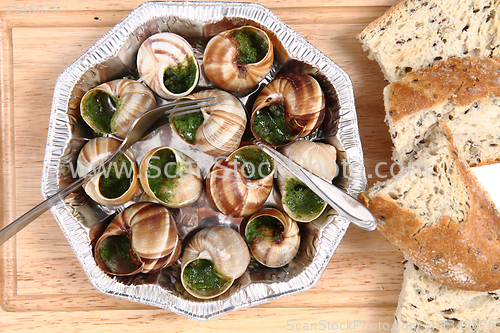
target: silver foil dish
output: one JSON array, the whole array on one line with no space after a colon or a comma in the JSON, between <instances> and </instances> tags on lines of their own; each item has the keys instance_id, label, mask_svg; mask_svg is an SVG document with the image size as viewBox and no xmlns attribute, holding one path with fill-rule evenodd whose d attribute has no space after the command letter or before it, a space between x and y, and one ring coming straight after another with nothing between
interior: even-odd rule
<instances>
[{"instance_id":1,"label":"silver foil dish","mask_svg":"<svg viewBox=\"0 0 500 333\"><path fill-rule=\"evenodd\" d=\"M85 92L101 83L130 75L136 75L136 54L141 43L152 34L169 31L179 34L189 41L195 50L197 61L201 63L204 47L209 38L222 31L244 25L258 26L269 34L275 47L275 59L272 70L260 86L250 93L236 95L248 109L259 90L280 73L290 71L312 74L319 82L326 96L326 116L318 135L328 137L327 141L337 148L340 173L334 180L335 184L354 196L366 188L366 178L355 108L352 84L347 74L337 65L284 23L268 9L258 4L219 2L150 2L142 5L133 11L98 41L60 75L55 86L47 142L42 183L43 196L47 197L72 181L72 169L81 148L94 135L79 115L79 102ZM349 221L330 209L314 222L300 224L302 240L299 252L293 261L284 267L271 269L252 262L244 275L238 279L228 291L214 299L202 300L194 298L185 291L180 282L180 267L177 263L153 275L140 274L130 277L113 277L100 270L93 257L93 244L116 213L124 208L112 209L97 205L80 190L53 207L52 212L92 284L103 293L134 301L167 309L190 318L207 320L235 310L242 309L306 290L317 282L347 230ZM181 236L186 237L203 227L219 224L228 225L238 230L242 219L229 218L215 211L203 194L196 203L185 208L172 210ZM138 162L150 148L162 145L169 145L186 153L196 161L205 176L214 160L201 153L172 134L171 128L167 125L154 132L148 140L137 143L133 150ZM202 76L199 83L199 89L211 87L211 83ZM267 204L274 205L279 198L272 194Z\"/></svg>"}]
</instances>

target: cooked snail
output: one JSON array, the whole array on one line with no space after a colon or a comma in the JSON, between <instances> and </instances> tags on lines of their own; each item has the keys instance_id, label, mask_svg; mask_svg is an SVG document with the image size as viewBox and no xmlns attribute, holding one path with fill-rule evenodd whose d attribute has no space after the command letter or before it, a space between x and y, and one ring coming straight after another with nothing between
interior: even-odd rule
<instances>
[{"instance_id":1,"label":"cooked snail","mask_svg":"<svg viewBox=\"0 0 500 333\"><path fill-rule=\"evenodd\" d=\"M249 263L250 259L249 251L245 242L238 232L226 226L212 226L201 230L192 237L185 248L182 256L181 273L181 282L185 289L193 296L206 299L215 297L223 293L230 287L234 280L242 275L245 271Z\"/></svg>"},{"instance_id":2,"label":"cooked snail","mask_svg":"<svg viewBox=\"0 0 500 333\"><path fill-rule=\"evenodd\" d=\"M207 196L215 207L221 212L226 215L237 217L249 215L255 212L264 204L271 192L272 188L274 173L274 160L260 149L256 146L245 146L238 149L225 159L219 160L213 165L207 178Z\"/></svg>"},{"instance_id":3,"label":"cooked snail","mask_svg":"<svg viewBox=\"0 0 500 333\"><path fill-rule=\"evenodd\" d=\"M319 217L326 207L326 202L313 192L309 188L283 168L278 167L278 173L277 182L282 198L282 204L285 211L293 220L304 222L309 222ZM304 140L299 140L282 149L281 153L288 157L293 161L318 176L330 181L337 175L338 169L336 162L336 151L335 147L331 145Z\"/></svg>"},{"instance_id":4,"label":"cooked snail","mask_svg":"<svg viewBox=\"0 0 500 333\"><path fill-rule=\"evenodd\" d=\"M252 215L245 228L245 238L252 254L256 260L265 266L270 267L281 267L292 261L298 251L300 243L300 232L297 223L291 219L288 215L275 208L264 208Z\"/></svg>"},{"instance_id":5,"label":"cooked snail","mask_svg":"<svg viewBox=\"0 0 500 333\"><path fill-rule=\"evenodd\" d=\"M279 76L272 81L261 91L254 104L250 123L252 132L257 139L271 146L283 146L308 135L322 123L325 113L325 97L318 82L311 76L306 74L288 73Z\"/></svg>"},{"instance_id":6,"label":"cooked snail","mask_svg":"<svg viewBox=\"0 0 500 333\"><path fill-rule=\"evenodd\" d=\"M80 105L80 109L81 115L85 122L96 132L100 134L114 134L118 137L124 139L133 122L144 113L156 106L156 101L152 92L145 86L141 83L130 79L120 79L104 83L88 91L82 98Z\"/></svg>"},{"instance_id":7,"label":"cooked snail","mask_svg":"<svg viewBox=\"0 0 500 333\"><path fill-rule=\"evenodd\" d=\"M137 56L137 66L139 74L143 82L157 94L162 97L168 99L174 99L188 95L197 85L199 77L199 68L195 58L193 49L185 39L178 35L166 32L153 35L146 39L140 47Z\"/></svg>"},{"instance_id":8,"label":"cooked snail","mask_svg":"<svg viewBox=\"0 0 500 333\"><path fill-rule=\"evenodd\" d=\"M254 87L269 73L274 59L273 46L269 36L262 30L252 26L245 26L225 31L213 37L207 44L204 52L203 63L204 70L207 77L215 86L228 91L242 91Z\"/></svg>"},{"instance_id":9,"label":"cooked snail","mask_svg":"<svg viewBox=\"0 0 500 333\"><path fill-rule=\"evenodd\" d=\"M141 184L144 190L148 195L167 207L176 208L187 206L195 202L199 197L203 189L203 183L200 170L196 163L189 157L181 152L169 147L158 147L151 150L143 157L139 168Z\"/></svg>"},{"instance_id":10,"label":"cooked snail","mask_svg":"<svg viewBox=\"0 0 500 333\"><path fill-rule=\"evenodd\" d=\"M97 242L95 248L94 256L100 268L107 273L120 276L132 275L139 273L153 273L174 263L180 256L182 249L180 237L173 217L166 207L154 203L144 202L134 204L130 206L113 219Z\"/></svg>"},{"instance_id":11,"label":"cooked snail","mask_svg":"<svg viewBox=\"0 0 500 333\"><path fill-rule=\"evenodd\" d=\"M176 117L170 119L170 123L174 131L185 141L198 147L205 153L214 156L227 156L239 146L247 123L246 113L242 105L238 99L229 93L216 89L199 91L184 98L191 99L214 97L219 104L215 106L205 107L199 112L184 115Z\"/></svg>"},{"instance_id":12,"label":"cooked snail","mask_svg":"<svg viewBox=\"0 0 500 333\"><path fill-rule=\"evenodd\" d=\"M134 156L130 150L128 150L108 167L102 170L91 179L87 184L83 185L85 192L95 201L100 204L110 206L116 206L121 205L131 200L139 189L139 182L137 178L138 171ZM80 151L77 161L77 171L80 178L103 162L117 150L121 143L120 141L112 138L104 137L98 137L87 142Z\"/></svg>"}]
</instances>

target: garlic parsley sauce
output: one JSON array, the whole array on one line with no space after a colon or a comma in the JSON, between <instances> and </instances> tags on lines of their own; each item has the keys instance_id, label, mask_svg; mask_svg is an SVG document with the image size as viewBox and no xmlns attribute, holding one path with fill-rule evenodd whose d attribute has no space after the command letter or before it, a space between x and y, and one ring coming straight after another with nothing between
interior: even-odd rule
<instances>
[{"instance_id":1,"label":"garlic parsley sauce","mask_svg":"<svg viewBox=\"0 0 500 333\"><path fill-rule=\"evenodd\" d=\"M233 32L231 36L238 46L238 60L243 64L247 64L256 63L262 60L266 55L269 49L269 45L265 38L261 37L257 32L251 29L238 29Z\"/></svg>"},{"instance_id":2,"label":"garlic parsley sauce","mask_svg":"<svg viewBox=\"0 0 500 333\"><path fill-rule=\"evenodd\" d=\"M273 168L273 159L269 156L259 148L255 147L247 147L249 148L242 149L231 157L241 163L243 168L242 172L244 177L251 180L256 180L261 179L267 176L272 172Z\"/></svg>"},{"instance_id":3,"label":"garlic parsley sauce","mask_svg":"<svg viewBox=\"0 0 500 333\"><path fill-rule=\"evenodd\" d=\"M196 144L196 133L198 129L204 122L204 118L203 113L200 111L196 112L179 116L173 117L171 124L173 125L174 129L179 135L185 141L191 144Z\"/></svg>"},{"instance_id":4,"label":"garlic parsley sauce","mask_svg":"<svg viewBox=\"0 0 500 333\"><path fill-rule=\"evenodd\" d=\"M94 90L89 97L84 99L83 104L83 110L85 110L85 116L92 122L99 133L111 133L113 127L116 127L116 124L111 124L121 100L101 90Z\"/></svg>"},{"instance_id":5,"label":"garlic parsley sauce","mask_svg":"<svg viewBox=\"0 0 500 333\"><path fill-rule=\"evenodd\" d=\"M310 189L303 183L293 177L287 179L285 186L285 194L282 200L288 207L290 211L297 215L299 218L304 215L308 215L315 214L319 213L323 208L325 201Z\"/></svg>"},{"instance_id":6,"label":"garlic parsley sauce","mask_svg":"<svg viewBox=\"0 0 500 333\"><path fill-rule=\"evenodd\" d=\"M299 133L298 131L292 129L289 123L285 119L285 112L284 105L280 104L272 104L259 110L257 110L253 116L253 128L257 136L262 140L269 144L276 146L287 144L296 139Z\"/></svg>"},{"instance_id":7,"label":"garlic parsley sauce","mask_svg":"<svg viewBox=\"0 0 500 333\"><path fill-rule=\"evenodd\" d=\"M189 57L191 58L187 58L177 65L168 67L164 70L164 74L163 78L165 86L169 92L176 94L181 94L185 92L191 88L195 82L197 71L197 66L194 57Z\"/></svg>"},{"instance_id":8,"label":"garlic parsley sauce","mask_svg":"<svg viewBox=\"0 0 500 333\"><path fill-rule=\"evenodd\" d=\"M180 172L182 172L182 165L177 162L175 154L169 149L161 149L153 154L149 161L149 166L147 171L148 183L151 190L159 200L166 202L168 203L172 192L176 189Z\"/></svg>"},{"instance_id":9,"label":"garlic parsley sauce","mask_svg":"<svg viewBox=\"0 0 500 333\"><path fill-rule=\"evenodd\" d=\"M231 279L225 279L219 276L214 269L214 265L212 261L207 259L196 259L188 264L184 270L183 275L184 280L192 290L207 292L213 291L215 292L222 289L226 287L228 283L231 283Z\"/></svg>"},{"instance_id":10,"label":"garlic parsley sauce","mask_svg":"<svg viewBox=\"0 0 500 333\"><path fill-rule=\"evenodd\" d=\"M133 177L130 172L132 170L132 166L129 160L125 155L121 155L116 162L112 163L108 168L108 172L100 175L99 182L99 190L101 194L105 197L109 199L113 199L118 198L127 192L131 185L132 181L131 177Z\"/></svg>"},{"instance_id":11,"label":"garlic parsley sauce","mask_svg":"<svg viewBox=\"0 0 500 333\"><path fill-rule=\"evenodd\" d=\"M245 231L245 237L246 241L249 245L257 238L268 238L274 242L279 243L281 236L284 231L284 226L276 217L268 215L261 215L250 221Z\"/></svg>"},{"instance_id":12,"label":"garlic parsley sauce","mask_svg":"<svg viewBox=\"0 0 500 333\"><path fill-rule=\"evenodd\" d=\"M137 268L130 256L131 240L128 235L113 235L106 238L102 243L98 250L99 255L109 271L110 272L116 274L125 274L136 271L138 267Z\"/></svg>"}]
</instances>

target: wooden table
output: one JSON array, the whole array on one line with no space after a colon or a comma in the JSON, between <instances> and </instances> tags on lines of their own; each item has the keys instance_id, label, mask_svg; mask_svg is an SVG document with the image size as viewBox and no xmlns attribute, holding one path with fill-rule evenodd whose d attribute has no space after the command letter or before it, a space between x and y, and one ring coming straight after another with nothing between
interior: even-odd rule
<instances>
[{"instance_id":1,"label":"wooden table","mask_svg":"<svg viewBox=\"0 0 500 333\"><path fill-rule=\"evenodd\" d=\"M279 332L312 329L328 331L385 331L392 322L401 285L403 269L401 253L378 232L365 232L351 225L320 281L308 291L244 310L235 312L207 322L199 322L162 310L104 295L93 288L50 212L45 214L0 248L0 331L28 330L51 331L88 331L118 330L122 331L211 332ZM138 0L105 1L77 0L58 1L59 12L47 14L30 13L30 4L22 1L0 0L1 40L1 129L0 200L1 222L4 226L42 200L40 185L53 90L58 75L71 63L132 10L142 3ZM355 37L364 27L394 4L395 0L259 0L286 23L347 71L353 82L367 173L374 175L369 181L370 185L377 180L375 169L378 162L390 162L391 143L384 119L382 89L386 84L377 64L369 60ZM18 14L12 14L15 3L19 9ZM44 1L50 8L57 3ZM22 10L26 3L26 13Z\"/></svg>"}]
</instances>

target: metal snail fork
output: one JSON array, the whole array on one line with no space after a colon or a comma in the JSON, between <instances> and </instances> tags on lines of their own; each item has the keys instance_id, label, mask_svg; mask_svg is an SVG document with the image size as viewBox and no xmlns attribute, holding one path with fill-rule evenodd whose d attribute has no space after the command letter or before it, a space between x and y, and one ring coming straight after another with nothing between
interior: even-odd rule
<instances>
[{"instance_id":1,"label":"metal snail fork","mask_svg":"<svg viewBox=\"0 0 500 333\"><path fill-rule=\"evenodd\" d=\"M51 196L27 212L5 227L0 232L0 245L1 245L45 212L56 203L65 198L74 191L88 182L101 171L106 169L112 163L118 159L121 155L125 151L138 141L142 139L158 127L154 124L163 117L169 118L199 111L202 107L206 107L218 104L213 97L200 99L186 100L170 103L150 110L145 113L139 118L135 120L122 143L116 151L105 161L101 164L95 167L85 175Z\"/></svg>"}]
</instances>

